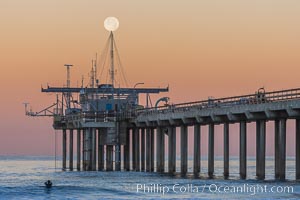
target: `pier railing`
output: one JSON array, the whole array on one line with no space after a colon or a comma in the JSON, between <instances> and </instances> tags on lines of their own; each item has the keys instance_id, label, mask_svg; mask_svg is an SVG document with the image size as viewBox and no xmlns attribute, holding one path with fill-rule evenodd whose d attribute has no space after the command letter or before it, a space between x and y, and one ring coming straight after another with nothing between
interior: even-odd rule
<instances>
[{"instance_id":1,"label":"pier railing","mask_svg":"<svg viewBox=\"0 0 300 200\"><path fill-rule=\"evenodd\" d=\"M300 87L295 89L283 90L280 91L266 92L262 89L253 94L247 95L229 97L221 98L209 98L206 100L191 102L176 104L167 105L156 107L139 109L132 111L128 111L134 115L147 115L157 113L166 113L179 111L187 111L192 108L201 109L205 109L219 107L231 107L239 105L256 104L260 104L272 102L287 101L289 100L300 99Z\"/></svg>"}]
</instances>

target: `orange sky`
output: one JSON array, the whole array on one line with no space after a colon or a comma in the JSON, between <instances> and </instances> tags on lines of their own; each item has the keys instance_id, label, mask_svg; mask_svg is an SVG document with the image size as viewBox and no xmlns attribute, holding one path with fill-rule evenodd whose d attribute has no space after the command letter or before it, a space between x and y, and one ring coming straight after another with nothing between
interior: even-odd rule
<instances>
[{"instance_id":1,"label":"orange sky","mask_svg":"<svg viewBox=\"0 0 300 200\"><path fill-rule=\"evenodd\" d=\"M260 0L236 1L196 0L182 1L168 0L160 1L156 0L148 1L132 0L128 1L104 0L54 0L50 1L32 0L0 0L0 66L1 108L0 154L53 154L53 131L51 127L51 119L34 119L25 117L22 102L29 101L35 110L52 103L55 97L40 93L40 86L65 84L65 63L71 63L75 66L72 70L72 84L80 82L81 74L87 75L93 55L103 49L108 33L103 27L103 20L108 16L116 16L120 22L120 27L115 34L123 65L131 85L137 82L145 82L145 86L170 86L171 101L175 103L205 99L209 96L219 97L251 93L263 86L268 90L274 90L300 87L299 75L300 69L300 0ZM288 134L288 155L294 154L294 134L290 128ZM232 155L238 155L238 140L232 140ZM273 152L273 145L267 141L269 155ZM221 147L215 153L222 155ZM221 136L216 142L222 144ZM293 127L293 122L289 122L289 126ZM237 130L232 131L238 137ZM254 155L252 150L249 154Z\"/></svg>"}]
</instances>

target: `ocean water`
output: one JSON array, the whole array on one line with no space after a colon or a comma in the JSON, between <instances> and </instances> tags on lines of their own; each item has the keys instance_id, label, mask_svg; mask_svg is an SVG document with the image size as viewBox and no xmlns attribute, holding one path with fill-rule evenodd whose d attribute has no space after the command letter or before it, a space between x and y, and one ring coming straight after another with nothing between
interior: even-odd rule
<instances>
[{"instance_id":1,"label":"ocean water","mask_svg":"<svg viewBox=\"0 0 300 200\"><path fill-rule=\"evenodd\" d=\"M207 161L205 157L201 162L201 172L200 177L195 177L190 173L183 178L179 173L172 177L166 173L160 174L156 173L136 172L106 172L60 171L61 162L57 162L57 169L53 157L35 157L25 156L21 157L13 156L0 156L0 199L300 199L300 182L295 181L295 163L294 158L287 158L287 181L274 181L273 158L267 158L266 163L266 181L260 181L255 179L255 158L248 158L247 163L248 166L247 171L248 176L247 180L239 180L238 176L239 166L238 158L231 158L230 163L230 176L228 180L224 180L222 176L223 170L222 168L223 164L222 158L215 157L215 179L208 179L206 174L207 170ZM52 188L48 189L44 187L44 182L49 179L54 183ZM189 160L189 173L192 172L192 160ZM180 171L180 163L178 159L177 166L177 171ZM167 161L165 165L167 171Z\"/></svg>"}]
</instances>

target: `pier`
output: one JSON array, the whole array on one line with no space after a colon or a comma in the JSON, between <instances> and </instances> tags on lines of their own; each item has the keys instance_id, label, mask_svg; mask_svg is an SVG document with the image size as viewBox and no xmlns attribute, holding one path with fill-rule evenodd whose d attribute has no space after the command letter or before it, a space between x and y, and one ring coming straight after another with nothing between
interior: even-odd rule
<instances>
[{"instance_id":1,"label":"pier","mask_svg":"<svg viewBox=\"0 0 300 200\"><path fill-rule=\"evenodd\" d=\"M53 117L53 126L55 130L60 130L62 134L62 170L74 170L74 145L76 145L76 171L93 171L140 171L176 174L176 149L180 149L180 173L185 176L188 171L188 145L193 145L194 152L193 161L193 172L196 177L201 173L201 154L200 149L202 131L201 126L208 126L208 177L213 178L215 169L214 160L214 141L218 137L215 133L215 125L223 125L223 147L224 167L223 173L225 180L230 175L229 148L230 128L230 124L239 124L239 167L241 179L247 179L247 136L256 137L256 144L250 144L256 147L256 177L261 180L265 179L266 145L266 122L274 123L275 146L274 179L285 180L286 170L286 126L287 120L296 120L296 137L287 139L296 141L295 151L296 179L300 180L300 88L277 91L267 92L262 88L252 94L221 98L210 98L200 101L176 104L170 104L167 97L160 98L154 106L148 105L149 95L154 94L167 93L170 87L160 88L141 88L136 86L144 83L139 83L132 87L115 87L115 76L114 72L116 51L113 30L111 30L108 40L110 63L110 82L100 84L97 78L97 65L93 61L89 87L71 87L70 70L71 65L67 64L67 87L50 87L42 88L41 92L58 94L55 103L38 112L26 111L26 115L34 117L43 116ZM247 131L247 123L256 123L256 133ZM139 95L146 95L147 105L139 105ZM188 144L188 135L193 136L193 144ZM166 156L165 147L168 143L168 156ZM159 106L159 102L165 102L164 106ZM176 146L176 140L180 141L180 146ZM178 129L181 137L176 137ZM76 137L76 144L72 141ZM70 156L67 161L67 152Z\"/></svg>"}]
</instances>

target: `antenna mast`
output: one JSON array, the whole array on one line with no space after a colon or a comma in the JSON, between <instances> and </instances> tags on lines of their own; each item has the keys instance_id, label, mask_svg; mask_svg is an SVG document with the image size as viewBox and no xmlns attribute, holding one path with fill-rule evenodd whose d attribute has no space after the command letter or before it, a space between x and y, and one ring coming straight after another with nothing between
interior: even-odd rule
<instances>
[{"instance_id":1,"label":"antenna mast","mask_svg":"<svg viewBox=\"0 0 300 200\"><path fill-rule=\"evenodd\" d=\"M64 65L67 69L67 86L65 87L70 88L70 67L74 66L71 64L66 64ZM69 92L66 93L66 98L67 108L70 108L70 105L71 93Z\"/></svg>"},{"instance_id":2,"label":"antenna mast","mask_svg":"<svg viewBox=\"0 0 300 200\"><path fill-rule=\"evenodd\" d=\"M114 69L114 47L113 42L114 44L113 40L114 41L113 35L113 31L111 31L110 34L110 41L111 45L110 43L111 49L111 54L110 52L111 56L111 70L110 68L111 82L112 86L114 87L115 72Z\"/></svg>"}]
</instances>

